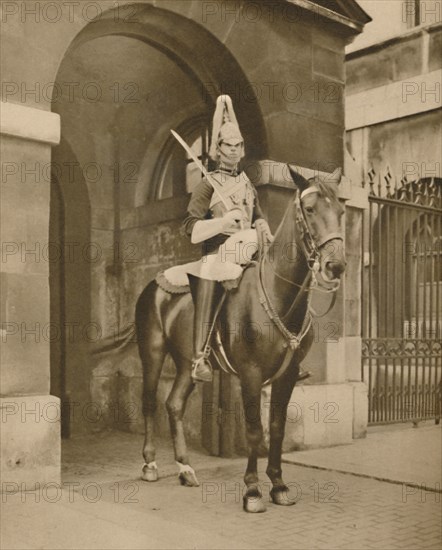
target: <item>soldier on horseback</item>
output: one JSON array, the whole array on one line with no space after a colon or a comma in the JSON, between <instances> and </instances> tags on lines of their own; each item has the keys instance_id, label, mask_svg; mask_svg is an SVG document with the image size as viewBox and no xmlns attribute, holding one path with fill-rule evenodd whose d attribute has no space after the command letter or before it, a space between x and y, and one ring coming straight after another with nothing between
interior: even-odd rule
<instances>
[{"instance_id":1,"label":"soldier on horseback","mask_svg":"<svg viewBox=\"0 0 442 550\"><path fill-rule=\"evenodd\" d=\"M221 282L241 276L242 270L241 265L247 264L251 259L250 251L256 252L257 248L256 232L252 228L261 225L261 230L268 241L272 240L271 232L260 208L256 190L244 172L239 169L239 164L244 155L244 141L233 108L231 97L223 95L218 98L213 121L212 137L209 155L217 164L217 169L210 173L210 179L204 178L192 193L184 225L185 230L193 243L203 243L203 258L197 270L192 270L187 273L195 307L194 326L194 351L192 373L193 381L212 381L212 369L208 359L210 351L209 343L216 319L227 293Z\"/></svg>"},{"instance_id":2,"label":"soldier on horseback","mask_svg":"<svg viewBox=\"0 0 442 550\"><path fill-rule=\"evenodd\" d=\"M143 411L145 423L144 461L142 479L155 482L158 478L154 437L158 386L166 356L170 355L176 367L176 375L166 403L169 417L180 481L184 485L198 487L198 481L189 461L185 438L183 419L187 400L194 388L194 380L210 380L212 376L209 353L226 372L239 375L249 455L244 481L247 486L242 505L247 512L261 512L265 510L256 466L264 429L260 418L262 386L271 385L271 410L269 454L267 473L272 483L270 494L272 502L279 505L292 505L296 500L288 498L289 489L282 479L281 454L288 407L295 383L309 375L299 369L314 340L309 300L318 275L334 288L323 288L324 292L336 293L345 265L340 219L344 211L337 193L342 171L337 170L330 175L305 179L296 169L287 165L294 185L293 194L273 240L267 223L262 217L254 187L238 166L244 154L244 144L229 98L218 98L210 154L218 163L217 170L208 173L194 153L176 132L172 132L205 177L193 193L184 226L193 243L203 243L204 255L200 260L166 269L147 285L138 298L135 315L139 354L143 365ZM238 339L231 329L240 323L267 324L271 319L276 330L256 340ZM243 266L248 265L257 249L257 234L261 245L272 239L268 250L260 251L258 261L243 273ZM221 318L227 330L220 330L211 338L216 318L222 307ZM301 252L289 263L283 251L298 246ZM225 288L239 288L225 299Z\"/></svg>"}]
</instances>

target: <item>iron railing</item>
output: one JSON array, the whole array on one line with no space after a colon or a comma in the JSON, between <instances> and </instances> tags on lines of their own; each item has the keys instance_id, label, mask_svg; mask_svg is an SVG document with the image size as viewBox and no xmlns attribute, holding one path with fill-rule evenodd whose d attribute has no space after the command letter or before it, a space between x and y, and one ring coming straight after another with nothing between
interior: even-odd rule
<instances>
[{"instance_id":1,"label":"iron railing","mask_svg":"<svg viewBox=\"0 0 442 550\"><path fill-rule=\"evenodd\" d=\"M428 178L413 182L401 181L399 186L388 171L384 178L377 178L373 170L369 174L369 207L364 222L363 314L362 319L362 379L368 384L369 398L369 423L374 424L439 419L441 414L441 337L442 283L441 258L442 229L441 225L442 183L440 179Z\"/></svg>"}]
</instances>

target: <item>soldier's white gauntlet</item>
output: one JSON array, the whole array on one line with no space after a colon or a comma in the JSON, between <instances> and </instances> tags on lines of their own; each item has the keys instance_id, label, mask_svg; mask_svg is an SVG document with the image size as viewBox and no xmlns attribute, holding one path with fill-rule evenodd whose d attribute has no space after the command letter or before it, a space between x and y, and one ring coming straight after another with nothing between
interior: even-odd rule
<instances>
[{"instance_id":1,"label":"soldier's white gauntlet","mask_svg":"<svg viewBox=\"0 0 442 550\"><path fill-rule=\"evenodd\" d=\"M214 236L225 232L229 230L238 230L239 228L238 222L242 219L243 215L242 211L238 209L235 209L228 212L221 218L217 218L209 220L200 220L196 222L193 228L191 236L191 243L196 244L202 242Z\"/></svg>"}]
</instances>

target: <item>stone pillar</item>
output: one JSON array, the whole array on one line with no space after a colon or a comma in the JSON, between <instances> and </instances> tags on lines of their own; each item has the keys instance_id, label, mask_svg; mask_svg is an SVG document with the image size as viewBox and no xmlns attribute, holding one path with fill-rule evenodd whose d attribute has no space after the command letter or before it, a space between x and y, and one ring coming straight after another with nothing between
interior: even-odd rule
<instances>
[{"instance_id":1,"label":"stone pillar","mask_svg":"<svg viewBox=\"0 0 442 550\"><path fill-rule=\"evenodd\" d=\"M60 124L58 115L33 108L1 102L2 164L2 185L1 218L2 246L1 277L1 364L1 471L2 489L11 491L35 488L39 484L60 479L60 404L58 398L50 396L50 316L48 243L51 147L60 141Z\"/></svg>"},{"instance_id":2,"label":"stone pillar","mask_svg":"<svg viewBox=\"0 0 442 550\"><path fill-rule=\"evenodd\" d=\"M363 258L363 212L368 206L368 196L367 191L356 185L357 179L351 180L349 199L346 203L345 224L345 237L347 265L344 282L345 286L344 303L344 331L343 336L346 384L352 386L353 394L353 412L352 433L353 439L365 437L368 419L368 394L366 385L362 381L362 370L361 366L362 356L362 280Z\"/></svg>"},{"instance_id":3,"label":"stone pillar","mask_svg":"<svg viewBox=\"0 0 442 550\"><path fill-rule=\"evenodd\" d=\"M344 231L347 266L333 309L323 317L314 317L315 342L302 366L312 372L314 376L302 385L295 387L289 407L284 447L286 451L297 449L318 447L349 443L356 437L363 437L366 431L368 403L365 385L361 381L361 312L362 212L368 203L366 192L344 176L340 185L340 199L345 202ZM283 164L264 161L260 163L259 178L254 179L258 189L261 205L269 220L272 230L275 230L287 206L287 202L293 195L295 189ZM315 292L312 299L312 305L319 316L329 308L331 295ZM317 171L297 167L306 178L312 177ZM264 390L264 402L270 401L270 391Z\"/></svg>"}]
</instances>

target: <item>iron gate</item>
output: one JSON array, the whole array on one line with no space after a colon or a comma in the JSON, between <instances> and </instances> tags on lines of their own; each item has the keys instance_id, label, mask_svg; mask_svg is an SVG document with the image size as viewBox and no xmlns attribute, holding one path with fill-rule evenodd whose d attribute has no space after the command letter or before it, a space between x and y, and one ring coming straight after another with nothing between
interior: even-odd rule
<instances>
[{"instance_id":1,"label":"iron gate","mask_svg":"<svg viewBox=\"0 0 442 550\"><path fill-rule=\"evenodd\" d=\"M441 245L442 181L438 178L427 178L413 182L401 181L400 185L394 184L390 173L376 181L373 169L369 174L369 208L365 215L363 240L364 246L362 339L362 379L368 385L369 405L369 424L377 424L441 418L441 312L442 308Z\"/></svg>"}]
</instances>

